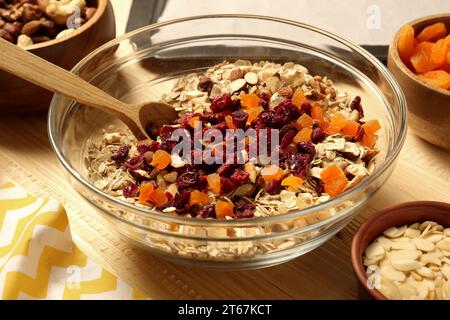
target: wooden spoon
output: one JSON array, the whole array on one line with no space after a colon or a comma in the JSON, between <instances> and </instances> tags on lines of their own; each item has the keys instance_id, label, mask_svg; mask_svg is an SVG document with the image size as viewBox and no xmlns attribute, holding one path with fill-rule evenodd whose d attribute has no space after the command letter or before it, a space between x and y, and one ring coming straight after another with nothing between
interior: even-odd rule
<instances>
[{"instance_id":1,"label":"wooden spoon","mask_svg":"<svg viewBox=\"0 0 450 320\"><path fill-rule=\"evenodd\" d=\"M91 106L113 115L123 121L138 139L144 139L148 138L145 128L150 124L153 123L159 126L170 123L178 117L178 115L174 108L168 104L160 102L148 102L137 104L127 104L120 101L74 74L37 56L30 53L0 38L0 69L1 69L36 85L62 95L83 104ZM20 91L16 94L20 99Z\"/></svg>"}]
</instances>

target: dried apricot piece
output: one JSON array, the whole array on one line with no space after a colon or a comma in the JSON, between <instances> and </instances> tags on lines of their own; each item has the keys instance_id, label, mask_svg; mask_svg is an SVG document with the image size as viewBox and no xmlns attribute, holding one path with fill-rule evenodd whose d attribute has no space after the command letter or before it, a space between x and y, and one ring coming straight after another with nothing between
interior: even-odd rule
<instances>
[{"instance_id":1,"label":"dried apricot piece","mask_svg":"<svg viewBox=\"0 0 450 320\"><path fill-rule=\"evenodd\" d=\"M441 39L434 43L433 48L431 54L431 59L434 64L438 65L442 65L446 60L446 56L448 51L447 44L447 40L445 39Z\"/></svg>"},{"instance_id":2,"label":"dried apricot piece","mask_svg":"<svg viewBox=\"0 0 450 320\"><path fill-rule=\"evenodd\" d=\"M450 87L450 74L447 72L443 70L433 70L435 71L430 71L420 75L421 78L426 81L432 85L440 88L447 89Z\"/></svg>"},{"instance_id":3,"label":"dried apricot piece","mask_svg":"<svg viewBox=\"0 0 450 320\"><path fill-rule=\"evenodd\" d=\"M319 104L315 104L312 106L311 115L312 119L317 120L320 122L322 122L324 119L324 113L322 108Z\"/></svg>"},{"instance_id":4,"label":"dried apricot piece","mask_svg":"<svg viewBox=\"0 0 450 320\"><path fill-rule=\"evenodd\" d=\"M234 125L233 120L231 115L227 115L225 118L225 121L229 129L236 129L238 128Z\"/></svg>"},{"instance_id":5,"label":"dried apricot piece","mask_svg":"<svg viewBox=\"0 0 450 320\"><path fill-rule=\"evenodd\" d=\"M365 133L375 134L380 128L381 130L381 125L380 125L378 120L374 119L375 120L370 120L363 124L362 127L363 128Z\"/></svg>"},{"instance_id":6,"label":"dried apricot piece","mask_svg":"<svg viewBox=\"0 0 450 320\"><path fill-rule=\"evenodd\" d=\"M369 148L373 148L375 146L378 136L374 134L370 133L365 133L363 136L362 140L359 142L363 145Z\"/></svg>"},{"instance_id":7,"label":"dried apricot piece","mask_svg":"<svg viewBox=\"0 0 450 320\"><path fill-rule=\"evenodd\" d=\"M220 194L221 186L220 179L220 175L216 173L212 173L214 174L210 174L207 176L207 180L209 188L212 192L216 194Z\"/></svg>"},{"instance_id":8,"label":"dried apricot piece","mask_svg":"<svg viewBox=\"0 0 450 320\"><path fill-rule=\"evenodd\" d=\"M164 169L170 164L171 160L171 155L167 152L163 150L157 150L154 154L152 160L152 161L150 164L154 167L160 170L162 170Z\"/></svg>"},{"instance_id":9,"label":"dried apricot piece","mask_svg":"<svg viewBox=\"0 0 450 320\"><path fill-rule=\"evenodd\" d=\"M334 164L324 169L321 173L321 178L324 183L325 191L327 193L331 196L334 197L338 195L344 191L346 186L347 186L348 180L343 170L335 164Z\"/></svg>"},{"instance_id":10,"label":"dried apricot piece","mask_svg":"<svg viewBox=\"0 0 450 320\"><path fill-rule=\"evenodd\" d=\"M241 102L241 105L246 108L255 108L259 106L259 103L260 99L257 94L251 93L253 94L241 94L240 98Z\"/></svg>"},{"instance_id":11,"label":"dried apricot piece","mask_svg":"<svg viewBox=\"0 0 450 320\"><path fill-rule=\"evenodd\" d=\"M343 192L347 186L348 182L349 181L345 178L346 179L340 179L329 182L324 184L324 188L326 193L332 197L336 197L337 196Z\"/></svg>"},{"instance_id":12,"label":"dried apricot piece","mask_svg":"<svg viewBox=\"0 0 450 320\"><path fill-rule=\"evenodd\" d=\"M281 185L283 186L287 186L291 191L295 191L299 189L299 188L304 182L304 180L299 177L294 176L290 176L282 180Z\"/></svg>"},{"instance_id":13,"label":"dried apricot piece","mask_svg":"<svg viewBox=\"0 0 450 320\"><path fill-rule=\"evenodd\" d=\"M417 73L423 73L434 69L439 66L431 60L431 56L434 44L431 42L422 42L416 46L410 60L414 68Z\"/></svg>"},{"instance_id":14,"label":"dried apricot piece","mask_svg":"<svg viewBox=\"0 0 450 320\"><path fill-rule=\"evenodd\" d=\"M188 121L188 123L192 128L195 128L199 126L201 122L199 117L197 116L193 117Z\"/></svg>"},{"instance_id":15,"label":"dried apricot piece","mask_svg":"<svg viewBox=\"0 0 450 320\"><path fill-rule=\"evenodd\" d=\"M447 34L447 32L445 24L441 22L440 22L433 24L424 28L418 35L416 39L420 42L428 41L433 42L445 37Z\"/></svg>"},{"instance_id":16,"label":"dried apricot piece","mask_svg":"<svg viewBox=\"0 0 450 320\"><path fill-rule=\"evenodd\" d=\"M360 126L357 122L352 120L348 120L346 124L342 129L341 131L343 135L353 137L355 137L358 131Z\"/></svg>"},{"instance_id":17,"label":"dried apricot piece","mask_svg":"<svg viewBox=\"0 0 450 320\"><path fill-rule=\"evenodd\" d=\"M329 135L333 135L341 132L342 131L338 128L330 125L331 126L329 126L324 129L325 133L327 133Z\"/></svg>"},{"instance_id":18,"label":"dried apricot piece","mask_svg":"<svg viewBox=\"0 0 450 320\"><path fill-rule=\"evenodd\" d=\"M411 57L413 53L414 47L414 40L415 42L414 34L414 30L412 26L410 25L406 25L401 29L398 40L398 52L400 57L405 64L408 64Z\"/></svg>"},{"instance_id":19,"label":"dried apricot piece","mask_svg":"<svg viewBox=\"0 0 450 320\"><path fill-rule=\"evenodd\" d=\"M312 128L303 128L297 133L293 140L295 144L297 144L301 142L311 141L312 132L313 132Z\"/></svg>"},{"instance_id":20,"label":"dried apricot piece","mask_svg":"<svg viewBox=\"0 0 450 320\"><path fill-rule=\"evenodd\" d=\"M157 205L157 206L161 206L167 203L168 201L168 199L164 191L160 188L156 188L150 195L148 201L150 201Z\"/></svg>"},{"instance_id":21,"label":"dried apricot piece","mask_svg":"<svg viewBox=\"0 0 450 320\"><path fill-rule=\"evenodd\" d=\"M303 128L312 128L313 124L313 120L308 114L304 113L297 119L297 120L295 123L296 128L299 130L300 130Z\"/></svg>"},{"instance_id":22,"label":"dried apricot piece","mask_svg":"<svg viewBox=\"0 0 450 320\"><path fill-rule=\"evenodd\" d=\"M262 107L253 107L255 108L250 108L245 111L249 114L248 115L247 124L251 124L251 122L257 118L264 110Z\"/></svg>"},{"instance_id":23,"label":"dried apricot piece","mask_svg":"<svg viewBox=\"0 0 450 320\"><path fill-rule=\"evenodd\" d=\"M332 165L324 169L320 174L322 181L325 183L340 179L346 178L344 171L339 167L335 164Z\"/></svg>"},{"instance_id":24,"label":"dried apricot piece","mask_svg":"<svg viewBox=\"0 0 450 320\"><path fill-rule=\"evenodd\" d=\"M280 180L283 176L283 170L278 166L273 164L263 168L261 171L261 175L263 178L265 182L271 182L275 180Z\"/></svg>"},{"instance_id":25,"label":"dried apricot piece","mask_svg":"<svg viewBox=\"0 0 450 320\"><path fill-rule=\"evenodd\" d=\"M145 182L140 185L139 198L139 203L143 204L147 203L150 199L150 196L152 192L153 192L155 188L152 182Z\"/></svg>"},{"instance_id":26,"label":"dried apricot piece","mask_svg":"<svg viewBox=\"0 0 450 320\"><path fill-rule=\"evenodd\" d=\"M216 218L221 219L225 219L226 216L233 217L234 215L234 211L233 213L234 205L230 202L228 201L218 200L216 204L215 205Z\"/></svg>"},{"instance_id":27,"label":"dried apricot piece","mask_svg":"<svg viewBox=\"0 0 450 320\"><path fill-rule=\"evenodd\" d=\"M306 97L302 89L301 88L297 88L292 97L292 103L299 108L303 105L302 104L306 103L307 101Z\"/></svg>"},{"instance_id":28,"label":"dried apricot piece","mask_svg":"<svg viewBox=\"0 0 450 320\"><path fill-rule=\"evenodd\" d=\"M331 119L330 124L330 125L339 129L340 130L347 124L347 120L340 112L336 113L334 117Z\"/></svg>"},{"instance_id":29,"label":"dried apricot piece","mask_svg":"<svg viewBox=\"0 0 450 320\"><path fill-rule=\"evenodd\" d=\"M197 190L193 190L191 194L189 200L189 204L191 207L195 205L203 205L208 204L211 202L209 197L208 194L205 193Z\"/></svg>"}]
</instances>

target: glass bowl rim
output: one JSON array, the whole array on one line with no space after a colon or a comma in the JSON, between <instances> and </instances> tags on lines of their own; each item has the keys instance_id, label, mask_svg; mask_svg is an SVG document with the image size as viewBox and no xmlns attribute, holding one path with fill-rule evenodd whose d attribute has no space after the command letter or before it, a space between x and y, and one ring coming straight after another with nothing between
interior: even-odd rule
<instances>
[{"instance_id":1,"label":"glass bowl rim","mask_svg":"<svg viewBox=\"0 0 450 320\"><path fill-rule=\"evenodd\" d=\"M407 109L405 97L398 83L383 64L371 54L360 46L333 33L311 25L287 19L261 15L243 14L210 14L185 17L152 24L127 33L106 43L90 53L72 68L71 72L75 73L93 57L100 52L134 36L139 34L170 25L204 19L221 19L225 18L232 19L253 19L281 23L309 30L321 34L342 44L359 54L377 68L387 80L394 92L399 105L399 113L401 121L398 136L381 167L355 187L332 199L320 204L311 207L282 214L265 217L257 217L242 219L197 219L192 217L176 216L150 209L139 207L116 198L96 188L79 174L70 164L57 142L56 109L56 102L59 95L54 93L50 104L48 116L48 133L51 146L62 165L78 182L101 198L105 198L119 207L123 207L146 218L153 218L164 221L186 225L196 225L206 227L239 226L243 227L283 221L296 218L332 207L347 200L372 183L390 167L396 159L406 139L407 127ZM329 217L312 225L317 225L325 223L334 217ZM119 218L107 212L111 217ZM127 220L128 223L134 223Z\"/></svg>"}]
</instances>

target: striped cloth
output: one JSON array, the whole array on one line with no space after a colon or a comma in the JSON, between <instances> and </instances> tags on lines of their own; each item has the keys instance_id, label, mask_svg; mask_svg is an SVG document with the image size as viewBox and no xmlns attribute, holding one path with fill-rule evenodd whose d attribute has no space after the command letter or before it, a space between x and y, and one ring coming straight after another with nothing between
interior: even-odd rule
<instances>
[{"instance_id":1,"label":"striped cloth","mask_svg":"<svg viewBox=\"0 0 450 320\"><path fill-rule=\"evenodd\" d=\"M13 183L0 180L0 299L145 299L144 295L101 267L82 252L72 240L67 214L57 201L35 197Z\"/></svg>"}]
</instances>

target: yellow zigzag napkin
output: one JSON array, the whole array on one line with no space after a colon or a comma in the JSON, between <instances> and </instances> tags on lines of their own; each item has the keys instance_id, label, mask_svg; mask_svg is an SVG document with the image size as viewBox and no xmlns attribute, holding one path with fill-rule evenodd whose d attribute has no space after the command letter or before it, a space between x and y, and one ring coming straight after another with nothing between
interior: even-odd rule
<instances>
[{"instance_id":1,"label":"yellow zigzag napkin","mask_svg":"<svg viewBox=\"0 0 450 320\"><path fill-rule=\"evenodd\" d=\"M101 267L90 259L73 243L66 213L56 200L48 199L42 199L29 194L23 189L10 182L4 182L0 181L0 299L142 299L147 298L139 292Z\"/></svg>"}]
</instances>

